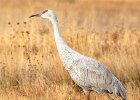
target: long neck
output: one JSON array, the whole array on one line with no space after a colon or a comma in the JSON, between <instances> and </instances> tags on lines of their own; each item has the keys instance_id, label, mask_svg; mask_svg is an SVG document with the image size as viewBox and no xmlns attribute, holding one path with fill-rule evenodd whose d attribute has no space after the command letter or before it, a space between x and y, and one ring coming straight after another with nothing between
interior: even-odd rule
<instances>
[{"instance_id":1,"label":"long neck","mask_svg":"<svg viewBox=\"0 0 140 100\"><path fill-rule=\"evenodd\" d=\"M55 19L51 21L53 25L55 40L56 44L59 54L60 57L66 69L69 70L70 68L71 63L74 59L76 55L77 56L76 53L77 55L77 52L73 50L66 44L62 38L62 37L59 30L58 25L57 19Z\"/></svg>"},{"instance_id":2,"label":"long neck","mask_svg":"<svg viewBox=\"0 0 140 100\"><path fill-rule=\"evenodd\" d=\"M53 27L54 31L55 40L58 51L59 53L62 49L66 48L64 49L70 49L66 43L64 41L59 30L58 24L57 20L52 20Z\"/></svg>"},{"instance_id":3,"label":"long neck","mask_svg":"<svg viewBox=\"0 0 140 100\"><path fill-rule=\"evenodd\" d=\"M57 46L57 50L59 45L60 45L60 42L62 46L62 44L65 45L66 45L63 39L62 38L60 31L59 32L58 24L57 20L52 20L53 27L54 31L55 41Z\"/></svg>"}]
</instances>

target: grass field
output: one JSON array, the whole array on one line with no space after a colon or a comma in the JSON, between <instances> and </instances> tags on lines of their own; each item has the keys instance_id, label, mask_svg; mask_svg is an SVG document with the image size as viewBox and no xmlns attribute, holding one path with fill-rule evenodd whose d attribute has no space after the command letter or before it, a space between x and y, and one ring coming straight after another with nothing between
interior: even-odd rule
<instances>
[{"instance_id":1,"label":"grass field","mask_svg":"<svg viewBox=\"0 0 140 100\"><path fill-rule=\"evenodd\" d=\"M59 58L54 39L53 31L51 23L48 21L40 18L36 18L30 19L28 17L33 14L40 12L46 9L53 9L56 13L58 17L59 26L64 40L68 43L70 47L83 54L89 56L98 60L106 65L115 75L123 84L127 91L128 100L140 100L140 19L140 1L136 0L124 0L126 1L118 0L60 0L26 0L22 1L12 0L11 1L5 0L1 0L0 5L1 8L0 13L1 13L0 18L0 100L84 100L84 94L81 90L71 79L69 75L65 70ZM92 100L108 100L107 95L99 94L92 92L90 96Z\"/></svg>"}]
</instances>

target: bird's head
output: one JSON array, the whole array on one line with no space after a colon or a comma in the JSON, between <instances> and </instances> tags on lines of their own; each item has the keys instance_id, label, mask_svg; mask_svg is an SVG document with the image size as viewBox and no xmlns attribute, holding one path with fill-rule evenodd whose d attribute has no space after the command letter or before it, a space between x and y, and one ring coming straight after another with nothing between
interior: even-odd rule
<instances>
[{"instance_id":1,"label":"bird's head","mask_svg":"<svg viewBox=\"0 0 140 100\"><path fill-rule=\"evenodd\" d=\"M52 10L44 10L44 11L38 14L31 15L30 18L33 17L39 17L46 18L52 21L53 20L57 20L56 16Z\"/></svg>"}]
</instances>

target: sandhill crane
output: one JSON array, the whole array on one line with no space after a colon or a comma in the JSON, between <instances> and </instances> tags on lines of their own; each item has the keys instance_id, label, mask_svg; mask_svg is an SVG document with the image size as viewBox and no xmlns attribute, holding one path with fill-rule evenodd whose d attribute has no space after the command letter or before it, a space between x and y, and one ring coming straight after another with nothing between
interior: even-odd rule
<instances>
[{"instance_id":1,"label":"sandhill crane","mask_svg":"<svg viewBox=\"0 0 140 100\"><path fill-rule=\"evenodd\" d=\"M90 91L95 91L98 93L104 93L109 94L107 95L113 94L117 97L121 97L123 99L121 100L125 100L127 99L126 94L126 92L123 86L119 80L113 75L111 71L106 68L103 64L96 60L89 57L83 55L70 48L65 42L62 38L58 27L58 23L57 18L53 11L51 10L46 10L42 12L43 13L33 15L29 17L34 17L36 16L49 19L51 22L53 26L54 32L55 40L59 55L65 68L69 73L71 77L76 84L81 87L86 95L86 97L88 100L90 99L89 96Z\"/></svg>"}]
</instances>

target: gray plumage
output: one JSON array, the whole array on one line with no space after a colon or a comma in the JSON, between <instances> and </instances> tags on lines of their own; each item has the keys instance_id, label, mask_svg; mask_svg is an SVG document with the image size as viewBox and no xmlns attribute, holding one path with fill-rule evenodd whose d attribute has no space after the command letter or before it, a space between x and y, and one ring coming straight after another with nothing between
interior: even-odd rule
<instances>
[{"instance_id":1,"label":"gray plumage","mask_svg":"<svg viewBox=\"0 0 140 100\"><path fill-rule=\"evenodd\" d=\"M127 99L125 90L123 86L119 80L112 74L110 70L107 69L103 64L96 60L89 57L83 55L77 52L72 49L66 44L62 38L58 27L58 23L57 18L53 12L52 10L46 10L46 11L40 14L32 15L35 16L40 16L44 18L47 18L52 22L54 31L55 40L58 51L61 59L65 67L65 68L69 73L74 82L82 88L84 92L92 91L92 90L97 92L98 93L102 93L113 94L116 96L122 97L124 99L122 100L126 100Z\"/></svg>"},{"instance_id":2,"label":"gray plumage","mask_svg":"<svg viewBox=\"0 0 140 100\"><path fill-rule=\"evenodd\" d=\"M111 71L106 68L103 64L96 60L80 54L77 52L68 47L64 41L61 43L64 45L60 45L61 42L58 43L56 42L59 54L62 61L64 65L66 70L68 70L69 73L74 82L82 88L84 92L91 91L93 90L97 92L98 93L103 93L114 94L115 96L119 96L123 98L123 100L126 100L126 93L124 88L120 81L111 73Z\"/></svg>"}]
</instances>

